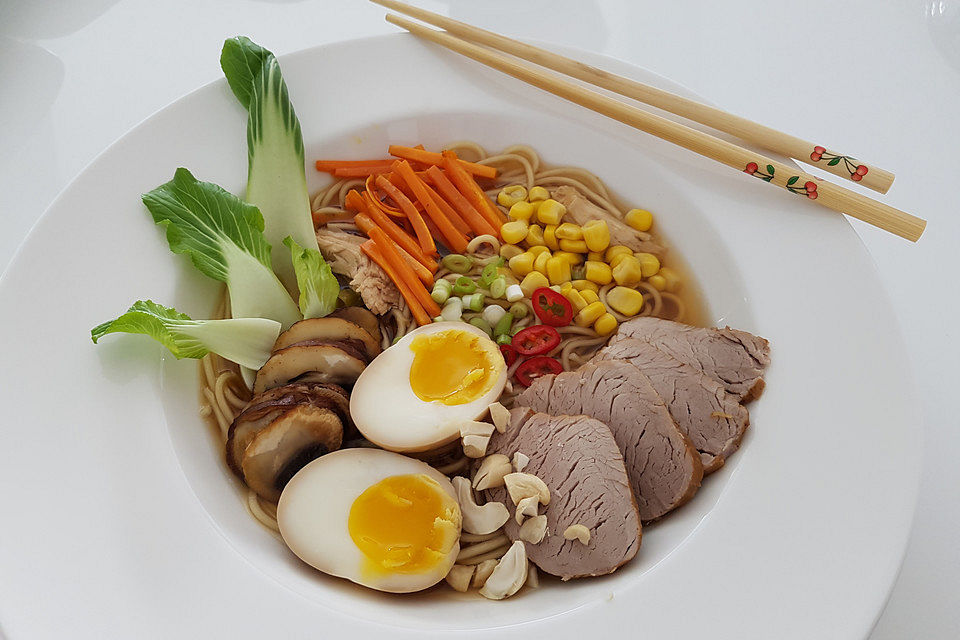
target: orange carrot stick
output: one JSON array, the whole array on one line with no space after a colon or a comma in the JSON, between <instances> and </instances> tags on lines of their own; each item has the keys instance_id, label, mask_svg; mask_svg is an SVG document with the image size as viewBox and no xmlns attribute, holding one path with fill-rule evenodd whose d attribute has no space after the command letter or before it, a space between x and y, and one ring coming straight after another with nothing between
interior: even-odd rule
<instances>
[{"instance_id":1,"label":"orange carrot stick","mask_svg":"<svg viewBox=\"0 0 960 640\"><path fill-rule=\"evenodd\" d=\"M344 200L344 205L346 209L357 212L365 212L366 208L366 204L358 191L352 188L348 193Z\"/></svg>"},{"instance_id":2,"label":"orange carrot stick","mask_svg":"<svg viewBox=\"0 0 960 640\"><path fill-rule=\"evenodd\" d=\"M391 145L387 150L392 155L404 159L430 165L437 165L442 163L442 154L404 146L396 145ZM471 175L490 179L494 179L497 174L496 168L484 165L464 161L457 159L458 165Z\"/></svg>"},{"instance_id":3,"label":"orange carrot stick","mask_svg":"<svg viewBox=\"0 0 960 640\"><path fill-rule=\"evenodd\" d=\"M316 160L315 165L317 171L331 173L338 169L374 166L379 165L388 165L394 161L389 159L365 160Z\"/></svg>"},{"instance_id":4,"label":"orange carrot stick","mask_svg":"<svg viewBox=\"0 0 960 640\"><path fill-rule=\"evenodd\" d=\"M389 278L394 282L407 304L418 325L422 326L431 323L431 318L426 312L410 288L399 276L393 267L386 259L382 252L379 248L371 239L361 244L361 249L364 253L384 270Z\"/></svg>"},{"instance_id":5,"label":"orange carrot stick","mask_svg":"<svg viewBox=\"0 0 960 640\"><path fill-rule=\"evenodd\" d=\"M468 237L471 232L469 225L465 222L458 212L431 187L426 183L426 179L421 176L425 188L430 196L437 205L458 231Z\"/></svg>"},{"instance_id":6,"label":"orange carrot stick","mask_svg":"<svg viewBox=\"0 0 960 640\"><path fill-rule=\"evenodd\" d=\"M406 264L387 235L378 227L372 227L369 235L399 276L410 288L426 312L432 316L440 315L441 310L412 269Z\"/></svg>"},{"instance_id":7,"label":"orange carrot stick","mask_svg":"<svg viewBox=\"0 0 960 640\"><path fill-rule=\"evenodd\" d=\"M396 243L393 239L390 240L408 265L414 270L420 280L428 287L432 288L434 281L433 274L423 265ZM376 225L370 217L363 213L359 213L354 217L354 221L359 230L370 236L370 229Z\"/></svg>"},{"instance_id":8,"label":"orange carrot stick","mask_svg":"<svg viewBox=\"0 0 960 640\"><path fill-rule=\"evenodd\" d=\"M348 167L338 168L333 171L333 176L340 178L364 178L374 174L386 172L390 170L390 164L382 164L363 167Z\"/></svg>"},{"instance_id":9,"label":"orange carrot stick","mask_svg":"<svg viewBox=\"0 0 960 640\"><path fill-rule=\"evenodd\" d=\"M470 227L478 235L486 234L497 235L497 231L457 189L456 187L437 166L432 166L426 172L439 193L459 212Z\"/></svg>"},{"instance_id":10,"label":"orange carrot stick","mask_svg":"<svg viewBox=\"0 0 960 640\"><path fill-rule=\"evenodd\" d=\"M400 161L395 164L395 172L404 180L416 197L424 206L426 213L438 229L448 248L458 253L465 253L469 239L459 231L443 213L428 192L426 186L406 161Z\"/></svg>"},{"instance_id":11,"label":"orange carrot stick","mask_svg":"<svg viewBox=\"0 0 960 640\"><path fill-rule=\"evenodd\" d=\"M499 237L499 228L503 222L499 212L486 196L482 189L478 186L473 178L458 164L456 154L451 151L444 151L442 164L449 179L470 202L473 206L487 221L493 227L497 230L496 236Z\"/></svg>"},{"instance_id":12,"label":"orange carrot stick","mask_svg":"<svg viewBox=\"0 0 960 640\"><path fill-rule=\"evenodd\" d=\"M410 200L384 176L380 175L376 180L376 184L381 188L398 204L412 224L420 246L424 254L431 256L436 255L436 245L419 212Z\"/></svg>"},{"instance_id":13,"label":"orange carrot stick","mask_svg":"<svg viewBox=\"0 0 960 640\"><path fill-rule=\"evenodd\" d=\"M376 206L373 202L375 198L368 190L363 194L367 204L366 214L400 246L431 272L436 272L438 266L436 262L424 254L415 240Z\"/></svg>"}]
</instances>

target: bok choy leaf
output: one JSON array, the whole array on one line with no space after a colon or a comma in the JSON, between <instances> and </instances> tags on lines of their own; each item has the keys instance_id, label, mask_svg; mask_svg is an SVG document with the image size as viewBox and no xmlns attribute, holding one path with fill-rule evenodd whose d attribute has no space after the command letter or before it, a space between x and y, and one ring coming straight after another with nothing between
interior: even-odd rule
<instances>
[{"instance_id":1,"label":"bok choy leaf","mask_svg":"<svg viewBox=\"0 0 960 640\"><path fill-rule=\"evenodd\" d=\"M330 267L325 261L318 250L302 248L292 237L287 237L283 242L291 251L291 259L296 275L300 293L299 302L300 311L305 319L322 317L331 313L336 307L340 286Z\"/></svg>"},{"instance_id":2,"label":"bok choy leaf","mask_svg":"<svg viewBox=\"0 0 960 640\"><path fill-rule=\"evenodd\" d=\"M271 268L270 247L263 234L264 225L262 216L256 207L244 202L216 185L199 181L186 169L180 167L171 181L141 196L156 223L166 227L166 236L172 252L188 254L194 265L207 276L226 283L229 291L232 313L235 318L266 318L278 321L285 329L300 319L299 309Z\"/></svg>"},{"instance_id":3,"label":"bok choy leaf","mask_svg":"<svg viewBox=\"0 0 960 640\"><path fill-rule=\"evenodd\" d=\"M112 333L127 333L148 335L163 344L177 358L201 358L211 352L251 369L259 369L271 355L271 351L280 331L280 322L262 318L246 318L215 320L193 320L187 315L148 300L135 302L126 313L115 319L97 326L90 332L94 343L105 335Z\"/></svg>"},{"instance_id":4,"label":"bok choy leaf","mask_svg":"<svg viewBox=\"0 0 960 640\"><path fill-rule=\"evenodd\" d=\"M318 250L312 219L305 175L303 142L300 124L295 113L278 63L272 53L244 37L240 36L225 41L221 56L221 65L230 86L239 101L248 111L248 176L246 200L260 209L265 221L265 237L273 245L272 266L289 291L295 291L296 275L288 256L280 247L282 240L289 236L304 248Z\"/></svg>"}]
</instances>

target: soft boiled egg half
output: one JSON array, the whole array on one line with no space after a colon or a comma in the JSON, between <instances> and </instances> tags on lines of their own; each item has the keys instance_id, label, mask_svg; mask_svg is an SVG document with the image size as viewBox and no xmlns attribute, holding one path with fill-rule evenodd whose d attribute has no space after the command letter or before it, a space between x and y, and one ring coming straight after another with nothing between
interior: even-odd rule
<instances>
[{"instance_id":1,"label":"soft boiled egg half","mask_svg":"<svg viewBox=\"0 0 960 640\"><path fill-rule=\"evenodd\" d=\"M403 593L426 589L443 579L452 567L459 552L461 513L453 486L447 477L423 462L387 451L359 448L340 450L318 458L305 466L287 484L278 503L277 520L283 540L300 559L323 572L381 591Z\"/></svg>"},{"instance_id":2,"label":"soft boiled egg half","mask_svg":"<svg viewBox=\"0 0 960 640\"><path fill-rule=\"evenodd\" d=\"M429 450L457 439L461 422L479 418L500 396L506 381L506 365L497 345L482 329L460 322L438 322L421 327L407 334L368 365L358 378L351 395L350 408L352 418L363 436L384 449L401 452L416 452Z\"/></svg>"}]
</instances>

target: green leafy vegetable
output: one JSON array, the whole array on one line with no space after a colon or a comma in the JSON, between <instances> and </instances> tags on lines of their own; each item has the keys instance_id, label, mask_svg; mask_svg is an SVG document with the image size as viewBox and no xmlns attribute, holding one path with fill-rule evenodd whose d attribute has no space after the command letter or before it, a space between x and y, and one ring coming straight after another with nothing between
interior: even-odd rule
<instances>
[{"instance_id":1,"label":"green leafy vegetable","mask_svg":"<svg viewBox=\"0 0 960 640\"><path fill-rule=\"evenodd\" d=\"M288 236L283 242L291 251L291 261L294 268L300 293L299 302L300 311L305 319L322 317L331 313L336 307L340 286L330 267L325 261L319 251L314 249L306 249L297 244L293 238Z\"/></svg>"},{"instance_id":2,"label":"green leafy vegetable","mask_svg":"<svg viewBox=\"0 0 960 640\"><path fill-rule=\"evenodd\" d=\"M298 307L270 267L270 245L265 239L263 218L256 207L244 202L216 185L199 181L186 169L180 167L171 181L142 196L155 222L166 227L166 236L172 252L188 254L194 265L204 274L228 285L233 316L237 318L268 318L280 322L284 329L300 319Z\"/></svg>"},{"instance_id":3,"label":"green leafy vegetable","mask_svg":"<svg viewBox=\"0 0 960 640\"><path fill-rule=\"evenodd\" d=\"M187 315L148 300L135 302L126 313L115 319L95 327L90 333L94 343L108 333L128 333L148 335L164 345L178 358L201 358L212 352L241 365L255 370L260 368L270 356L273 345L279 334L281 326L278 322L262 318L246 318L215 320L193 320Z\"/></svg>"},{"instance_id":4,"label":"green leafy vegetable","mask_svg":"<svg viewBox=\"0 0 960 640\"><path fill-rule=\"evenodd\" d=\"M246 200L259 208L265 220L265 236L273 247L272 266L287 288L293 291L296 284L296 275L289 258L278 245L288 236L307 249L319 250L312 221L310 204L305 175L303 142L300 124L295 113L278 63L272 53L244 37L237 37L225 41L221 57L221 66L236 97L249 112L247 129L248 149L248 176Z\"/></svg>"}]
</instances>

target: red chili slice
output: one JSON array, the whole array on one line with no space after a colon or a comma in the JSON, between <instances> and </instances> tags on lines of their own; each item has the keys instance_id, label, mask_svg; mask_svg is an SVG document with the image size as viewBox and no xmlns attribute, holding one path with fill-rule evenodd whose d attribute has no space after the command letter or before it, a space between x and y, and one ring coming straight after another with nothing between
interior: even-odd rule
<instances>
[{"instance_id":1,"label":"red chili slice","mask_svg":"<svg viewBox=\"0 0 960 640\"><path fill-rule=\"evenodd\" d=\"M547 325L535 325L523 329L513 336L512 341L512 345L520 355L528 356L539 355L548 352L560 343L561 337L559 333L554 327Z\"/></svg>"},{"instance_id":2,"label":"red chili slice","mask_svg":"<svg viewBox=\"0 0 960 640\"><path fill-rule=\"evenodd\" d=\"M563 295L549 288L541 287L534 291L532 297L533 308L536 315L544 324L557 327L569 325L573 317L573 310L571 304Z\"/></svg>"},{"instance_id":3,"label":"red chili slice","mask_svg":"<svg viewBox=\"0 0 960 640\"><path fill-rule=\"evenodd\" d=\"M516 349L512 346L508 344L501 344L499 348L504 358L505 362L508 367L512 366L516 361L518 357L518 353Z\"/></svg>"},{"instance_id":4,"label":"red chili slice","mask_svg":"<svg viewBox=\"0 0 960 640\"><path fill-rule=\"evenodd\" d=\"M517 382L525 387L529 387L536 378L546 375L559 373L563 371L562 364L554 358L546 356L536 356L525 361L516 369L515 376Z\"/></svg>"}]
</instances>

